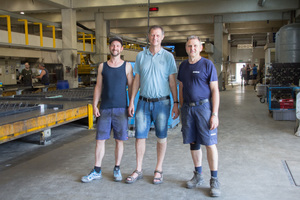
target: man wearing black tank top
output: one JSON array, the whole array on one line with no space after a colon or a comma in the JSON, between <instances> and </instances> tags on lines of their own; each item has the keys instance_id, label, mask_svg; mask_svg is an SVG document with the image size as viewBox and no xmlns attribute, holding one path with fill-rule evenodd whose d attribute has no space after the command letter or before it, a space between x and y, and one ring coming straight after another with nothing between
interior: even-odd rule
<instances>
[{"instance_id":1,"label":"man wearing black tank top","mask_svg":"<svg viewBox=\"0 0 300 200\"><path fill-rule=\"evenodd\" d=\"M118 182L122 181L122 177L120 167L124 147L123 145L123 141L128 139L127 128L128 130L128 119L127 102L126 85L128 85L128 92L130 97L133 78L133 72L131 64L122 60L120 56L123 49L123 40L119 37L112 37L109 41L109 49L111 56L110 60L99 65L97 79L97 83L94 90L93 107L94 116L98 117L97 124L95 159L95 165L91 172L86 176L81 177L82 182L90 182L95 179L102 179L102 173L101 166L105 151L105 141L110 138L111 129L113 129L114 134L114 138L116 142L115 153L115 166L113 172L114 180ZM101 97L100 109L98 109L98 103Z\"/></svg>"}]
</instances>

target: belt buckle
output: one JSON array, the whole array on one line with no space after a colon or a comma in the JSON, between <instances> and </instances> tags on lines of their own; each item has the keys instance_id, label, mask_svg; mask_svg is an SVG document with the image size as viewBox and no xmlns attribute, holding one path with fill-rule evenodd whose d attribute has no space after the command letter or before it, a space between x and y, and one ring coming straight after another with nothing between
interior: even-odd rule
<instances>
[{"instance_id":1,"label":"belt buckle","mask_svg":"<svg viewBox=\"0 0 300 200\"><path fill-rule=\"evenodd\" d=\"M190 104L189 102L189 106L193 106L191 107L196 106L196 103L195 102L191 102Z\"/></svg>"}]
</instances>

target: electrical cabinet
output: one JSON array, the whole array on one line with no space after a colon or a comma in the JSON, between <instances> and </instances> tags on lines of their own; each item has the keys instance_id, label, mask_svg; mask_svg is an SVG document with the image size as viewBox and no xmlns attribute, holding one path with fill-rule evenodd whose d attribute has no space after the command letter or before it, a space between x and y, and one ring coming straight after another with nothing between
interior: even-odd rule
<instances>
[{"instance_id":1,"label":"electrical cabinet","mask_svg":"<svg viewBox=\"0 0 300 200\"><path fill-rule=\"evenodd\" d=\"M0 83L1 81L3 85L12 85L17 84L16 69L16 68L19 63L18 61L10 60L0 60Z\"/></svg>"}]
</instances>

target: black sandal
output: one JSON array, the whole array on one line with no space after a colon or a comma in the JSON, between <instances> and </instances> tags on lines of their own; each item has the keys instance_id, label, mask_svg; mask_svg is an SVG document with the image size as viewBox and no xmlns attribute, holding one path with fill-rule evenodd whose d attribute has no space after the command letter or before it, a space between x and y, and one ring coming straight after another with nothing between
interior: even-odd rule
<instances>
[{"instance_id":1,"label":"black sandal","mask_svg":"<svg viewBox=\"0 0 300 200\"><path fill-rule=\"evenodd\" d=\"M161 177L159 178L154 178L153 183L154 184L159 184L163 183L163 171L160 171L156 170L155 169L154 174L157 173L161 174Z\"/></svg>"}]
</instances>

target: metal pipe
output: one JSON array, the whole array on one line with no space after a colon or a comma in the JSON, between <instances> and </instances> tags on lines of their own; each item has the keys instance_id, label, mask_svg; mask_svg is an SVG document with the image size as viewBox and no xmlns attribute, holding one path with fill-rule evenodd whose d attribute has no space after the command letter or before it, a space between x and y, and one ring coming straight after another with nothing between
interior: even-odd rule
<instances>
[{"instance_id":1,"label":"metal pipe","mask_svg":"<svg viewBox=\"0 0 300 200\"><path fill-rule=\"evenodd\" d=\"M43 32L42 23L34 23L35 25L39 25L40 33L40 46L43 47Z\"/></svg>"},{"instance_id":2,"label":"metal pipe","mask_svg":"<svg viewBox=\"0 0 300 200\"><path fill-rule=\"evenodd\" d=\"M82 38L78 38L81 39L83 40L83 51L85 51L85 33L83 32L78 32L78 34L82 34Z\"/></svg>"},{"instance_id":3,"label":"metal pipe","mask_svg":"<svg viewBox=\"0 0 300 200\"><path fill-rule=\"evenodd\" d=\"M52 26L48 25L50 26L46 26L50 28L52 27L53 43L53 48L57 47L56 46L55 39L56 39L55 34L55 26Z\"/></svg>"},{"instance_id":4,"label":"metal pipe","mask_svg":"<svg viewBox=\"0 0 300 200\"><path fill-rule=\"evenodd\" d=\"M12 43L11 28L11 23L10 16L8 15L0 15L0 17L5 18L7 18L7 24L8 38L8 42L11 43Z\"/></svg>"},{"instance_id":5,"label":"metal pipe","mask_svg":"<svg viewBox=\"0 0 300 200\"><path fill-rule=\"evenodd\" d=\"M93 127L93 108L92 104L88 104L88 125L89 129L92 129Z\"/></svg>"},{"instance_id":6,"label":"metal pipe","mask_svg":"<svg viewBox=\"0 0 300 200\"><path fill-rule=\"evenodd\" d=\"M92 38L87 38L90 39L91 39L91 52L93 52L93 42L95 38L94 36L93 38L93 34L87 34Z\"/></svg>"},{"instance_id":7,"label":"metal pipe","mask_svg":"<svg viewBox=\"0 0 300 200\"><path fill-rule=\"evenodd\" d=\"M28 35L28 20L26 19L18 19L18 21L24 21L25 31L25 44L28 45L29 44Z\"/></svg>"}]
</instances>

